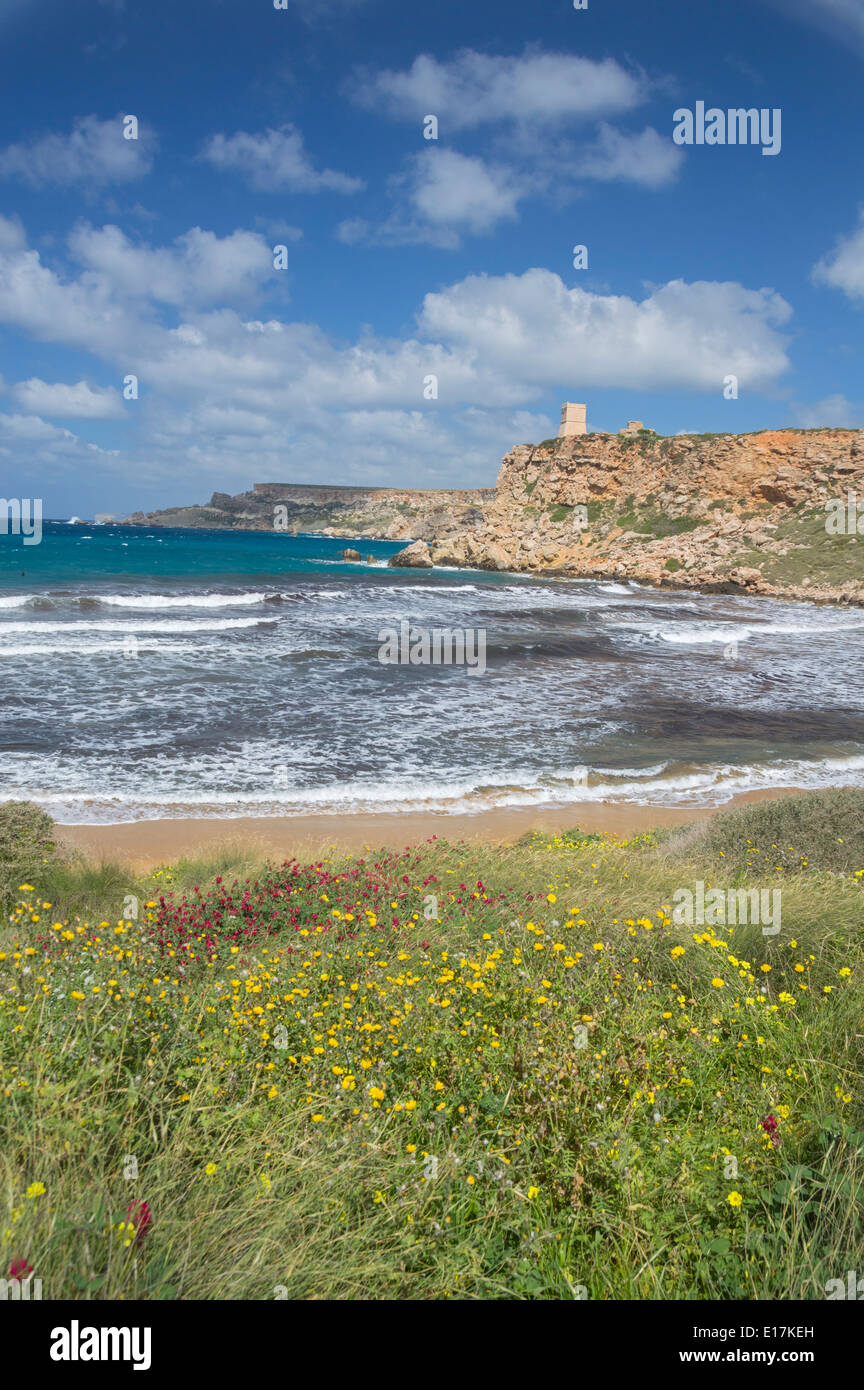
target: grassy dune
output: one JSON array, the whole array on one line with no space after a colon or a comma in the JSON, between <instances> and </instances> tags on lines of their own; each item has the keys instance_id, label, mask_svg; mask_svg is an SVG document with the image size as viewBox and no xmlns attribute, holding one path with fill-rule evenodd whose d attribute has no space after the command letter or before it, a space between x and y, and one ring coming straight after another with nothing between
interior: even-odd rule
<instances>
[{"instance_id":1,"label":"grassy dune","mask_svg":"<svg viewBox=\"0 0 864 1390\"><path fill-rule=\"evenodd\" d=\"M864 794L841 792L765 802L715 817L707 826L616 843L598 836L534 837L506 849L432 842L404 853L280 868L234 862L181 863L134 883L115 865L91 867L59 857L37 813L14 808L15 836L0 843L6 898L0 938L1 1273L20 1260L42 1278L45 1298L359 1298L824 1299L826 1282L861 1267L864 1242L864 1118L862 1114ZM696 885L782 888L782 927L682 925L671 918L674 892Z\"/></svg>"}]
</instances>

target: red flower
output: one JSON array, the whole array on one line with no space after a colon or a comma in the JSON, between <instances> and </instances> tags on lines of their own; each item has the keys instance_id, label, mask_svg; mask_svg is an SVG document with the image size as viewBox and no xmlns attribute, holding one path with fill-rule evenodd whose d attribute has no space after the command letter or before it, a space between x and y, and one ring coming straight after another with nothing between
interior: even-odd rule
<instances>
[{"instance_id":1,"label":"red flower","mask_svg":"<svg viewBox=\"0 0 864 1390\"><path fill-rule=\"evenodd\" d=\"M144 1201L130 1203L127 1208L127 1216L136 1229L136 1242L141 1243L152 1224L152 1216L148 1203Z\"/></svg>"},{"instance_id":2,"label":"red flower","mask_svg":"<svg viewBox=\"0 0 864 1390\"><path fill-rule=\"evenodd\" d=\"M776 1118L770 1114L760 1121L759 1127L768 1135L771 1146L779 1149L781 1141L777 1133L778 1125Z\"/></svg>"},{"instance_id":3,"label":"red flower","mask_svg":"<svg viewBox=\"0 0 864 1390\"><path fill-rule=\"evenodd\" d=\"M21 1281L27 1279L33 1271L33 1267L29 1266L24 1259L14 1259L11 1264L8 1277L13 1280Z\"/></svg>"}]
</instances>

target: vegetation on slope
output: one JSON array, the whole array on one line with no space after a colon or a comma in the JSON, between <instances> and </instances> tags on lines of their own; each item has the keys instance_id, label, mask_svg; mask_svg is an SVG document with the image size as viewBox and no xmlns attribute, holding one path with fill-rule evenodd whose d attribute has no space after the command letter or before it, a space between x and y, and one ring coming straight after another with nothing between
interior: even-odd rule
<instances>
[{"instance_id":1,"label":"vegetation on slope","mask_svg":"<svg viewBox=\"0 0 864 1390\"><path fill-rule=\"evenodd\" d=\"M3 1092L1 1249L4 1266L35 1269L49 1298L825 1298L825 1282L860 1266L864 1233L864 1116L862 1112L862 793L763 802L688 832L617 843L595 836L534 837L508 848L434 842L398 853L277 867L187 862L132 884L117 866L87 867L40 852L16 889L0 942L0 1082ZM671 916L675 891L696 884L782 888L782 931L765 936L758 926L678 925Z\"/></svg>"}]
</instances>

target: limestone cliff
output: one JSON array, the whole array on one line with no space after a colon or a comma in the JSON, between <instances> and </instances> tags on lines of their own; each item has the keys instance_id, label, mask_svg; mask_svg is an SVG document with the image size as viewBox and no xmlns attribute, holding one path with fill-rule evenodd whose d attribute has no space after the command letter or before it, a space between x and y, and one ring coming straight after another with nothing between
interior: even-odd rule
<instances>
[{"instance_id":1,"label":"limestone cliff","mask_svg":"<svg viewBox=\"0 0 864 1390\"><path fill-rule=\"evenodd\" d=\"M680 587L756 592L844 602L864 602L864 518L861 545L855 533L831 535L826 532L826 502L854 494L864 502L864 430L787 430L747 434L660 437L647 430L633 436L592 434L515 447L503 460L494 496L471 527L459 527L398 553L391 565L465 565L491 569L631 580Z\"/></svg>"},{"instance_id":2,"label":"limestone cliff","mask_svg":"<svg viewBox=\"0 0 864 1390\"><path fill-rule=\"evenodd\" d=\"M459 528L470 527L481 520L483 507L494 497L493 489L406 489L266 483L259 483L249 491L233 496L215 491L209 504L170 508L150 513L136 512L126 519L127 524L155 527L187 527L256 530L280 529L288 533L313 532L335 536L403 540L411 538L431 538Z\"/></svg>"}]
</instances>

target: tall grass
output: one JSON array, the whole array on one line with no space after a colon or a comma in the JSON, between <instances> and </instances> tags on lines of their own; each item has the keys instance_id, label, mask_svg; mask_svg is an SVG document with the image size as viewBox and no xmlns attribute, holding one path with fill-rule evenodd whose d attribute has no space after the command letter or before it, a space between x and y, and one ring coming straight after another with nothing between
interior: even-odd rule
<instances>
[{"instance_id":1,"label":"tall grass","mask_svg":"<svg viewBox=\"0 0 864 1390\"><path fill-rule=\"evenodd\" d=\"M758 825L731 812L694 836L642 836L626 844L587 836L536 837L506 849L435 842L408 852L326 862L314 870L256 865L240 850L203 862L187 861L134 882L118 867L48 860L16 895L0 958L1 1258L32 1265L50 1298L590 1298L645 1299L824 1298L826 1282L862 1266L864 1235L863 898L854 851L838 861L835 840L854 844L860 805L843 796L789 811L789 801L762 803ZM709 888L750 884L782 888L782 929L677 923L671 912L675 893L700 881ZM747 842L768 849L788 840L785 856L752 856ZM138 918L122 915L129 897L138 899ZM140 1228L142 1201L153 1224ZM786 834L794 813L800 838Z\"/></svg>"}]
</instances>

